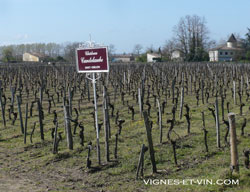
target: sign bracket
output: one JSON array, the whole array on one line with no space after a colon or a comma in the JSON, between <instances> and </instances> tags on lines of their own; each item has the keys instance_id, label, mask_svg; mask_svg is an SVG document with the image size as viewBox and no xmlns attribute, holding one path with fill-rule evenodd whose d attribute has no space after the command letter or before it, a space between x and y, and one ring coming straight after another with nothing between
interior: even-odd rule
<instances>
[{"instance_id":1,"label":"sign bracket","mask_svg":"<svg viewBox=\"0 0 250 192\"><path fill-rule=\"evenodd\" d=\"M101 74L99 73L86 73L86 78L92 81L92 83L96 83L97 80L101 78ZM94 77L93 74L96 74L97 76L98 77ZM91 77L92 75L92 79Z\"/></svg>"}]
</instances>

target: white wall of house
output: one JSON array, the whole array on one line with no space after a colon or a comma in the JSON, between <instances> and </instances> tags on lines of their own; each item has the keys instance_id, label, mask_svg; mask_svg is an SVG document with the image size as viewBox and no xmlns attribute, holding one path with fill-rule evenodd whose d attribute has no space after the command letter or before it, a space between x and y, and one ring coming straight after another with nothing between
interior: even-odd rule
<instances>
[{"instance_id":1,"label":"white wall of house","mask_svg":"<svg viewBox=\"0 0 250 192\"><path fill-rule=\"evenodd\" d=\"M219 50L209 51L209 57L211 62L218 61L233 61L235 59L237 52L234 50L230 50L223 49Z\"/></svg>"},{"instance_id":2,"label":"white wall of house","mask_svg":"<svg viewBox=\"0 0 250 192\"><path fill-rule=\"evenodd\" d=\"M130 62L131 60L131 58L129 57L116 57L118 58L113 58L113 60L111 61L116 62Z\"/></svg>"},{"instance_id":3,"label":"white wall of house","mask_svg":"<svg viewBox=\"0 0 250 192\"><path fill-rule=\"evenodd\" d=\"M39 57L33 55L29 53L24 53L23 56L23 61L30 61L35 62L39 62Z\"/></svg>"},{"instance_id":4,"label":"white wall of house","mask_svg":"<svg viewBox=\"0 0 250 192\"><path fill-rule=\"evenodd\" d=\"M219 60L218 57L218 50L214 50L216 51L209 51L209 57L211 62L218 61Z\"/></svg>"},{"instance_id":5,"label":"white wall of house","mask_svg":"<svg viewBox=\"0 0 250 192\"><path fill-rule=\"evenodd\" d=\"M178 60L182 59L182 55L181 51L177 50L176 50L172 52L171 56L171 60Z\"/></svg>"},{"instance_id":6,"label":"white wall of house","mask_svg":"<svg viewBox=\"0 0 250 192\"><path fill-rule=\"evenodd\" d=\"M219 57L218 61L230 61L234 60L236 53L234 50L219 50L218 53L219 56L218 59Z\"/></svg>"},{"instance_id":7,"label":"white wall of house","mask_svg":"<svg viewBox=\"0 0 250 192\"><path fill-rule=\"evenodd\" d=\"M162 57L158 54L155 54L147 53L147 62L154 62L154 58L160 58Z\"/></svg>"}]
</instances>

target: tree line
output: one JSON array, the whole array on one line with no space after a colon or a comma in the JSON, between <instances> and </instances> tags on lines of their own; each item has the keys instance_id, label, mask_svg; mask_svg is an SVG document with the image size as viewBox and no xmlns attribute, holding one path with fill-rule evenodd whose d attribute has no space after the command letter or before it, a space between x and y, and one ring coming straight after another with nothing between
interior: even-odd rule
<instances>
[{"instance_id":1,"label":"tree line","mask_svg":"<svg viewBox=\"0 0 250 192\"><path fill-rule=\"evenodd\" d=\"M75 58L75 48L77 48L81 42L72 42L74 43L68 42L70 43L64 43L60 44L56 43L34 43L28 44L10 45L0 46L0 55L3 61L5 62L18 61L22 61L22 55L27 52L30 53L39 53L39 54L48 56L48 60L51 61L64 61L73 62Z\"/></svg>"}]
</instances>

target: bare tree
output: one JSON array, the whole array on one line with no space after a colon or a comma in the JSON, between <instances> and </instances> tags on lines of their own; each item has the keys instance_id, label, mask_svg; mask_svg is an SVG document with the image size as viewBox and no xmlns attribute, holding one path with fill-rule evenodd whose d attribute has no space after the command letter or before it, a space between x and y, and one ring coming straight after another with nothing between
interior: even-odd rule
<instances>
[{"instance_id":1,"label":"bare tree","mask_svg":"<svg viewBox=\"0 0 250 192\"><path fill-rule=\"evenodd\" d=\"M142 45L138 44L137 43L134 47L134 51L133 52L138 55L140 54L143 48Z\"/></svg>"},{"instance_id":2,"label":"bare tree","mask_svg":"<svg viewBox=\"0 0 250 192\"><path fill-rule=\"evenodd\" d=\"M109 60L112 61L113 56L116 50L115 46L112 44L111 43L108 47L108 50Z\"/></svg>"},{"instance_id":3,"label":"bare tree","mask_svg":"<svg viewBox=\"0 0 250 192\"><path fill-rule=\"evenodd\" d=\"M208 48L209 43L209 39L208 35L209 33L208 29L206 25L206 21L204 17L200 17L196 15L192 16L188 15L186 16L181 18L179 22L174 28L175 40L178 46L178 49L182 51L184 54L186 60L193 61L202 59L206 49Z\"/></svg>"},{"instance_id":4,"label":"bare tree","mask_svg":"<svg viewBox=\"0 0 250 192\"><path fill-rule=\"evenodd\" d=\"M116 49L114 44L110 44L108 47L108 51L110 55L111 53L111 55L115 53Z\"/></svg>"},{"instance_id":5,"label":"bare tree","mask_svg":"<svg viewBox=\"0 0 250 192\"><path fill-rule=\"evenodd\" d=\"M152 43L150 46L146 48L146 52L149 53L151 53L156 52L156 51L153 46Z\"/></svg>"},{"instance_id":6,"label":"bare tree","mask_svg":"<svg viewBox=\"0 0 250 192\"><path fill-rule=\"evenodd\" d=\"M75 49L79 47L79 43L77 42L73 43L68 43L65 47L64 49L65 55L66 60L70 61L72 63L76 62L75 61Z\"/></svg>"},{"instance_id":7,"label":"bare tree","mask_svg":"<svg viewBox=\"0 0 250 192\"><path fill-rule=\"evenodd\" d=\"M163 47L162 53L166 58L170 60L171 58L171 56L173 52L176 48L177 47L175 41L173 40L167 40L165 43L165 45Z\"/></svg>"}]
</instances>

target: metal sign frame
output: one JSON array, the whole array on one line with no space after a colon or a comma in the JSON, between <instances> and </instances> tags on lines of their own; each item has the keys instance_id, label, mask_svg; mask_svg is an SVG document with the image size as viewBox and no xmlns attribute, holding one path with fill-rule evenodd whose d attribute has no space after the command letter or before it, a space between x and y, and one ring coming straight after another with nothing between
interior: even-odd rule
<instances>
[{"instance_id":1,"label":"metal sign frame","mask_svg":"<svg viewBox=\"0 0 250 192\"><path fill-rule=\"evenodd\" d=\"M76 62L77 72L80 73L94 73L109 72L109 64L108 51L108 47L106 46L93 46L88 47L81 47L77 48L75 53L76 57ZM82 50L95 49L100 49L98 48L102 48L106 49L106 55L107 69L105 70L90 70L82 71L84 70L79 70L78 54L78 51Z\"/></svg>"},{"instance_id":2,"label":"metal sign frame","mask_svg":"<svg viewBox=\"0 0 250 192\"><path fill-rule=\"evenodd\" d=\"M109 68L108 51L108 47L106 46L100 46L91 41L91 35L90 37L90 41L86 43L88 44L79 45L79 49L78 47L75 52L76 54L76 58L77 72L80 73L86 73L86 78L92 81L93 87L94 105L95 115L95 119L96 137L97 155L99 165L101 165L100 145L99 138L98 118L97 100L96 89L96 82L101 76L101 74L99 73L105 72L109 73ZM100 48L105 48L106 50L107 68L107 70L93 70L83 71L79 71L78 59L78 55L77 51L80 50L97 49Z\"/></svg>"}]
</instances>

